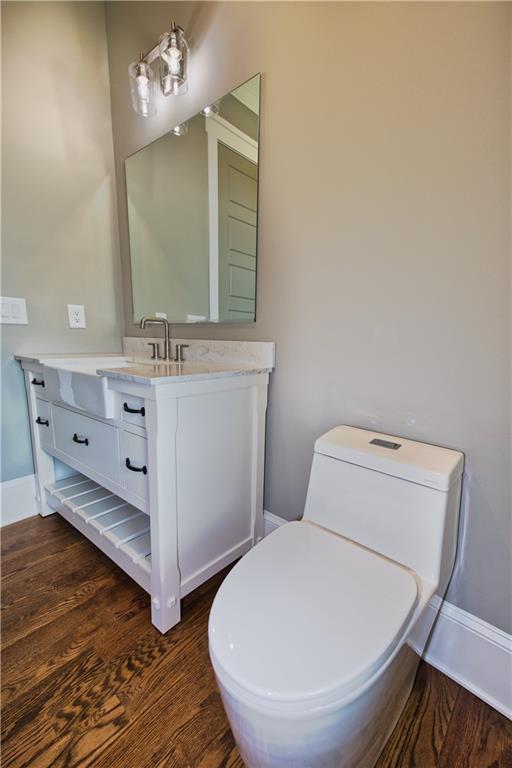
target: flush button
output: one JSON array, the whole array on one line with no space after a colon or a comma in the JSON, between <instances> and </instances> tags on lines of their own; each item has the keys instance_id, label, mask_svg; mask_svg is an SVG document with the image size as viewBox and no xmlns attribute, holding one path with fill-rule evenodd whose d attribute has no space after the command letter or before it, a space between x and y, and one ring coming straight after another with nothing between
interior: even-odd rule
<instances>
[{"instance_id":1,"label":"flush button","mask_svg":"<svg viewBox=\"0 0 512 768\"><path fill-rule=\"evenodd\" d=\"M376 445L382 447L393 450L398 450L401 446L401 444L395 442L384 440L379 438L375 438L370 441L370 444Z\"/></svg>"}]
</instances>

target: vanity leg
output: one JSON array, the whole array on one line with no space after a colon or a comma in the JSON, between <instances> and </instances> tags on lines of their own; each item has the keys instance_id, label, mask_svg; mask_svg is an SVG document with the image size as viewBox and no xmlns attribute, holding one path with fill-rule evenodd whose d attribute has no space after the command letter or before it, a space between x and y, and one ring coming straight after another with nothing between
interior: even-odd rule
<instances>
[{"instance_id":1,"label":"vanity leg","mask_svg":"<svg viewBox=\"0 0 512 768\"><path fill-rule=\"evenodd\" d=\"M178 565L176 454L177 402L175 398L159 400L145 400L146 424L148 436L148 450L151 533L151 612L152 622L163 634L180 621L181 580Z\"/></svg>"},{"instance_id":2,"label":"vanity leg","mask_svg":"<svg viewBox=\"0 0 512 768\"><path fill-rule=\"evenodd\" d=\"M253 448L252 471L252 512L253 544L258 543L264 536L263 498L264 488L265 429L268 392L268 374L264 376L258 376L258 383L253 389Z\"/></svg>"},{"instance_id":3,"label":"vanity leg","mask_svg":"<svg viewBox=\"0 0 512 768\"><path fill-rule=\"evenodd\" d=\"M54 458L48 454L41 448L40 437L40 433L35 424L35 420L37 416L36 409L35 396L31 382L31 372L25 369L24 374L28 405L30 427L32 439L33 455L35 473L36 489L36 500L39 513L42 516L47 516L56 512L46 502L44 486L46 484L55 482Z\"/></svg>"}]
</instances>

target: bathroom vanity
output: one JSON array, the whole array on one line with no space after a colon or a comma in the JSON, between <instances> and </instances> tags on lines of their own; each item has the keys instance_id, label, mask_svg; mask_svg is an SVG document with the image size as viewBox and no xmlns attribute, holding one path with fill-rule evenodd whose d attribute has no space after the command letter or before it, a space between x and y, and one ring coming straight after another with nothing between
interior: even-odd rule
<instances>
[{"instance_id":1,"label":"bathroom vanity","mask_svg":"<svg viewBox=\"0 0 512 768\"><path fill-rule=\"evenodd\" d=\"M28 399L36 477L37 496L41 516L57 512L87 537L150 594L152 622L163 633L180 621L180 599L253 546L263 535L263 471L268 377L274 365L274 343L188 341L187 362L178 363L153 362L147 358L148 339L124 339L124 355L62 355L20 354Z\"/></svg>"},{"instance_id":2,"label":"bathroom vanity","mask_svg":"<svg viewBox=\"0 0 512 768\"><path fill-rule=\"evenodd\" d=\"M151 597L152 622L164 633L180 620L180 598L244 553L263 537L263 474L268 377L274 365L274 343L174 340L175 345L186 342L186 361L159 362L158 338L125 337L122 355L20 354L28 400L40 515L58 512L130 575ZM127 232L129 243L133 323L144 329L147 323L165 325L164 359L170 361L169 324L206 322L243 323L255 321L258 226L260 75L256 75L208 107L125 159Z\"/></svg>"}]
</instances>

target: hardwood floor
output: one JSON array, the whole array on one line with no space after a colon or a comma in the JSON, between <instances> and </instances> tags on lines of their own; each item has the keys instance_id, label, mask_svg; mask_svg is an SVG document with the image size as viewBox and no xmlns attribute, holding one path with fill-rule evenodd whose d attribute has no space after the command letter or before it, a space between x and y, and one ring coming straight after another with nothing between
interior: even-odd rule
<instances>
[{"instance_id":1,"label":"hardwood floor","mask_svg":"<svg viewBox=\"0 0 512 768\"><path fill-rule=\"evenodd\" d=\"M210 605L224 574L219 574L184 600L182 622L164 637L151 626L147 595L108 559L64 521L55 515L48 518L34 518L3 528L2 627L2 765L18 768L89 766L103 768L241 768L242 764L225 717L208 658L207 623ZM422 664L412 693L402 717L378 763L378 768L512 768L512 723L428 665Z\"/></svg>"}]
</instances>

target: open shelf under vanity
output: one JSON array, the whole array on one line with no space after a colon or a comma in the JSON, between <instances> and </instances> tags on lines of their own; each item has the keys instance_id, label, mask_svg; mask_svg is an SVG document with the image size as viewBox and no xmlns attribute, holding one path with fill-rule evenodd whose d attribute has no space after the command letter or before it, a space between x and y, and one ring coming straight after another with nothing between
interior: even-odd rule
<instances>
[{"instance_id":1,"label":"open shelf under vanity","mask_svg":"<svg viewBox=\"0 0 512 768\"><path fill-rule=\"evenodd\" d=\"M135 507L84 475L77 474L53 483L45 484L46 499L49 506L56 511L75 527L132 577L141 587L150 593L151 559L150 534L150 518L148 514Z\"/></svg>"}]
</instances>

